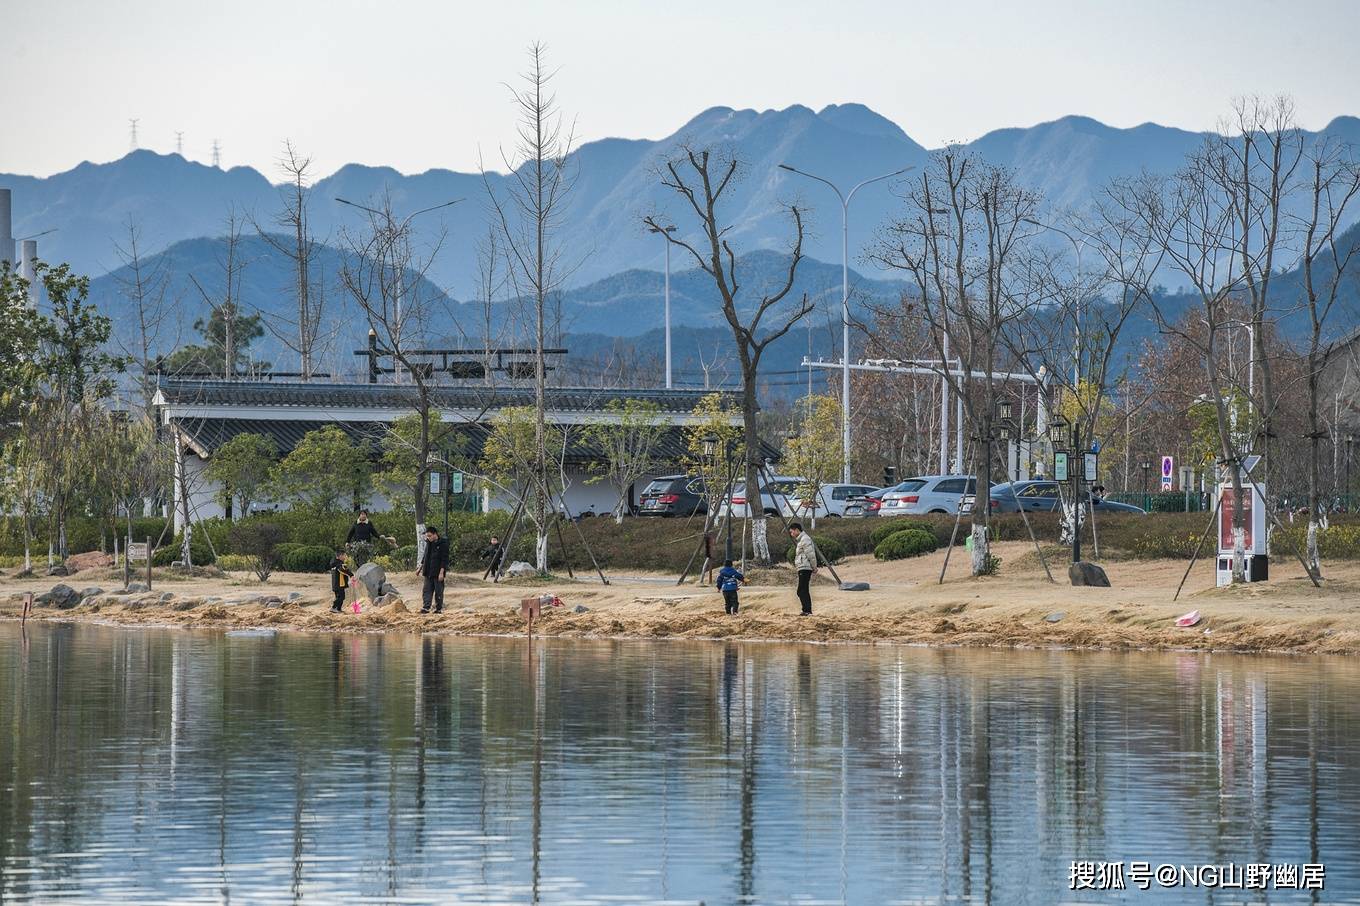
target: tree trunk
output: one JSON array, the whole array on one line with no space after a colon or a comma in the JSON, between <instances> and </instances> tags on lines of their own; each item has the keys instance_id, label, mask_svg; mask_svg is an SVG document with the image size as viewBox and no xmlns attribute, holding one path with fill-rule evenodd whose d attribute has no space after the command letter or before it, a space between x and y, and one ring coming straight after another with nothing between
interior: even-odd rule
<instances>
[{"instance_id":1,"label":"tree trunk","mask_svg":"<svg viewBox=\"0 0 1360 906\"><path fill-rule=\"evenodd\" d=\"M758 406L756 391L756 364L750 361L744 350L741 350L743 381L743 436L747 455L745 475L746 490L745 495L748 518L751 522L753 547L753 557L760 566L769 567L772 562L769 546L760 479L763 464L757 424Z\"/></svg>"}]
</instances>

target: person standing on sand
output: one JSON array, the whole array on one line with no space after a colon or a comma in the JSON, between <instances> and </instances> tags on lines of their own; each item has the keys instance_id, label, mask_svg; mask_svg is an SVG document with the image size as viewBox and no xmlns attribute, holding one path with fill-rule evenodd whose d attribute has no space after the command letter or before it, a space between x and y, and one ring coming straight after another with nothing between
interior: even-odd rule
<instances>
[{"instance_id":1,"label":"person standing on sand","mask_svg":"<svg viewBox=\"0 0 1360 906\"><path fill-rule=\"evenodd\" d=\"M372 545L376 539L383 539L394 544L396 538L381 535L374 524L370 520L367 510L360 510L356 522L351 526L346 539L346 544L363 543Z\"/></svg>"},{"instance_id":2,"label":"person standing on sand","mask_svg":"<svg viewBox=\"0 0 1360 906\"><path fill-rule=\"evenodd\" d=\"M724 596L725 613L733 616L739 612L739 603L738 590L744 581L744 575L734 567L732 560L726 560L723 567L718 572L716 584Z\"/></svg>"},{"instance_id":3,"label":"person standing on sand","mask_svg":"<svg viewBox=\"0 0 1360 906\"><path fill-rule=\"evenodd\" d=\"M343 603L352 573L348 569L344 551L337 551L329 567L334 598L331 613L343 613Z\"/></svg>"},{"instance_id":4,"label":"person standing on sand","mask_svg":"<svg viewBox=\"0 0 1360 906\"><path fill-rule=\"evenodd\" d=\"M425 533L426 542L423 556L416 572L424 578L421 613L430 613L433 601L433 612L437 614L442 613L444 601L444 587L449 555L448 541L440 537L438 529L433 526L427 526Z\"/></svg>"},{"instance_id":5,"label":"person standing on sand","mask_svg":"<svg viewBox=\"0 0 1360 906\"><path fill-rule=\"evenodd\" d=\"M499 567L504 555L500 540L497 535L492 535L488 546L481 551L479 556L483 560L488 562L488 572L495 574Z\"/></svg>"},{"instance_id":6,"label":"person standing on sand","mask_svg":"<svg viewBox=\"0 0 1360 906\"><path fill-rule=\"evenodd\" d=\"M817 568L816 550L810 535L804 532L801 523L795 522L789 526L789 535L795 542L794 565L798 572L797 595L801 605L800 615L811 615L812 609L810 590L810 581Z\"/></svg>"}]
</instances>

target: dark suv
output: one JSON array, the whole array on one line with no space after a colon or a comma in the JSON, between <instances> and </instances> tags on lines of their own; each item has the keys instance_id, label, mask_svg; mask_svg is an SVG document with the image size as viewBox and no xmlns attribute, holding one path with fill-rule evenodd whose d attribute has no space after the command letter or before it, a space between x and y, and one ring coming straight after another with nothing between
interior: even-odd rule
<instances>
[{"instance_id":1,"label":"dark suv","mask_svg":"<svg viewBox=\"0 0 1360 906\"><path fill-rule=\"evenodd\" d=\"M703 478L683 475L661 476L651 481L639 497L637 514L645 516L687 516L707 513L707 508Z\"/></svg>"}]
</instances>

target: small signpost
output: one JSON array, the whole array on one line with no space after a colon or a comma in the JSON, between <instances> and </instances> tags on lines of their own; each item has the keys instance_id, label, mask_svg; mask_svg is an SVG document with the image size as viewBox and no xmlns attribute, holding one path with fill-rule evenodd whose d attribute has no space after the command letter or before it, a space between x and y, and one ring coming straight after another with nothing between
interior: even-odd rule
<instances>
[{"instance_id":1,"label":"small signpost","mask_svg":"<svg viewBox=\"0 0 1360 906\"><path fill-rule=\"evenodd\" d=\"M1164 455L1161 459L1161 491L1166 492L1172 490L1173 477L1175 472L1174 461L1174 457L1169 455Z\"/></svg>"},{"instance_id":2,"label":"small signpost","mask_svg":"<svg viewBox=\"0 0 1360 906\"><path fill-rule=\"evenodd\" d=\"M542 600L540 596L533 596L521 599L521 612L526 621L527 635L532 637L534 619L541 615Z\"/></svg>"},{"instance_id":3,"label":"small signpost","mask_svg":"<svg viewBox=\"0 0 1360 906\"><path fill-rule=\"evenodd\" d=\"M1098 453L1094 452L1087 452L1083 454L1083 480L1089 483L1093 483L1097 481L1098 469Z\"/></svg>"},{"instance_id":4,"label":"small signpost","mask_svg":"<svg viewBox=\"0 0 1360 906\"><path fill-rule=\"evenodd\" d=\"M429 494L433 496L438 495L442 492L442 472L436 469L429 472Z\"/></svg>"},{"instance_id":5,"label":"small signpost","mask_svg":"<svg viewBox=\"0 0 1360 906\"><path fill-rule=\"evenodd\" d=\"M454 494L462 494L464 491L464 473L457 471L450 471L450 491Z\"/></svg>"},{"instance_id":6,"label":"small signpost","mask_svg":"<svg viewBox=\"0 0 1360 906\"><path fill-rule=\"evenodd\" d=\"M148 557L149 542L132 542L127 545L126 554L128 559L134 561L145 561Z\"/></svg>"},{"instance_id":7,"label":"small signpost","mask_svg":"<svg viewBox=\"0 0 1360 906\"><path fill-rule=\"evenodd\" d=\"M1054 451L1054 479L1059 482L1067 481L1069 479L1068 462L1068 455L1067 451Z\"/></svg>"}]
</instances>

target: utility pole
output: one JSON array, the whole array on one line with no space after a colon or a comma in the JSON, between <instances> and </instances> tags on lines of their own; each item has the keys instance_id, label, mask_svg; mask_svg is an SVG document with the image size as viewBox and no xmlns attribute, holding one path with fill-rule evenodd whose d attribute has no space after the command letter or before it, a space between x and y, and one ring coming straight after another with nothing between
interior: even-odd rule
<instances>
[{"instance_id":1,"label":"utility pole","mask_svg":"<svg viewBox=\"0 0 1360 906\"><path fill-rule=\"evenodd\" d=\"M220 169L220 142L215 138L212 143L212 167Z\"/></svg>"},{"instance_id":2,"label":"utility pole","mask_svg":"<svg viewBox=\"0 0 1360 906\"><path fill-rule=\"evenodd\" d=\"M175 131L176 139L176 153L183 157L183 139L184 131Z\"/></svg>"},{"instance_id":3,"label":"utility pole","mask_svg":"<svg viewBox=\"0 0 1360 906\"><path fill-rule=\"evenodd\" d=\"M128 121L130 125L130 150L134 151L138 149L137 125L140 120L137 118L130 118Z\"/></svg>"}]
</instances>

